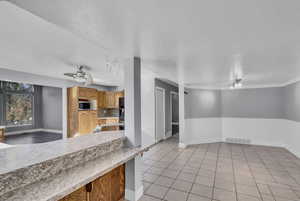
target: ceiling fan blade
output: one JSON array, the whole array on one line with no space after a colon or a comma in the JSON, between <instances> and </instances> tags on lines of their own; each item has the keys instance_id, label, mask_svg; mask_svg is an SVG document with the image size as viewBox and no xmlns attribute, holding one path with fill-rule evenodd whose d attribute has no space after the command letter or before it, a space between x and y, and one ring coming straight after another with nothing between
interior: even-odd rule
<instances>
[{"instance_id":1,"label":"ceiling fan blade","mask_svg":"<svg viewBox=\"0 0 300 201\"><path fill-rule=\"evenodd\" d=\"M75 74L73 73L64 73L65 76L73 77Z\"/></svg>"}]
</instances>

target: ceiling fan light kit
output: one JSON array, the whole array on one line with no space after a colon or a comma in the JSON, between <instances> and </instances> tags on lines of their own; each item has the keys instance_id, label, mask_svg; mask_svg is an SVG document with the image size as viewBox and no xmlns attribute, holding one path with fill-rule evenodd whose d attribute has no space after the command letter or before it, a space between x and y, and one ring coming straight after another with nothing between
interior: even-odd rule
<instances>
[{"instance_id":1,"label":"ceiling fan light kit","mask_svg":"<svg viewBox=\"0 0 300 201\"><path fill-rule=\"evenodd\" d=\"M235 89L240 88L243 86L242 81L242 79L241 78L237 78L237 80L236 78L230 87L231 89Z\"/></svg>"},{"instance_id":2,"label":"ceiling fan light kit","mask_svg":"<svg viewBox=\"0 0 300 201\"><path fill-rule=\"evenodd\" d=\"M73 78L76 82L81 83L87 86L87 85L91 85L93 83L93 79L90 73L86 71L83 70L88 68L84 66L79 66L77 71L74 73L64 73L64 75L69 77Z\"/></svg>"}]
</instances>

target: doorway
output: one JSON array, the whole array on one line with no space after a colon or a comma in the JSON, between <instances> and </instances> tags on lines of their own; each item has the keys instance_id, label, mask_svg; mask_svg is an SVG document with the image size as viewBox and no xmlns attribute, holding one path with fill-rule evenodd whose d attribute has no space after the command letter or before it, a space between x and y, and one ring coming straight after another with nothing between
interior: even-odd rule
<instances>
[{"instance_id":1,"label":"doorway","mask_svg":"<svg viewBox=\"0 0 300 201\"><path fill-rule=\"evenodd\" d=\"M177 92L171 91L170 96L170 109L171 115L170 113L171 119L171 123L172 135L174 135L178 133L179 131L179 97Z\"/></svg>"},{"instance_id":2,"label":"doorway","mask_svg":"<svg viewBox=\"0 0 300 201\"><path fill-rule=\"evenodd\" d=\"M165 89L158 87L156 87L155 90L155 120L155 137L157 143L165 138Z\"/></svg>"}]
</instances>

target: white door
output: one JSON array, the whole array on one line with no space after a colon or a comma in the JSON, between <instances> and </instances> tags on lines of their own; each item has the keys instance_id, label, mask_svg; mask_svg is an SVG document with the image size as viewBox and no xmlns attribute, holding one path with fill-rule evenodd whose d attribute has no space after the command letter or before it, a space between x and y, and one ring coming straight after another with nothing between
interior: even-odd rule
<instances>
[{"instance_id":1,"label":"white door","mask_svg":"<svg viewBox=\"0 0 300 201\"><path fill-rule=\"evenodd\" d=\"M161 88L156 88L155 95L155 103L156 109L155 113L156 119L156 142L160 141L160 140L164 139L165 135L165 90Z\"/></svg>"}]
</instances>

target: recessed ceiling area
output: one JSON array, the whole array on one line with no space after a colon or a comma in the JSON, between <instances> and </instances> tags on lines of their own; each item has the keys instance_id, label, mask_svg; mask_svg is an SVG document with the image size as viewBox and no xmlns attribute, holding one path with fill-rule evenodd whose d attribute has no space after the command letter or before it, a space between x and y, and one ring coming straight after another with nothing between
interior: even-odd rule
<instances>
[{"instance_id":1,"label":"recessed ceiling area","mask_svg":"<svg viewBox=\"0 0 300 201\"><path fill-rule=\"evenodd\" d=\"M16 5L31 12L36 15L73 33L87 42L92 48L83 54L86 61L93 65L99 59L94 50L103 48L111 57L118 58L140 56L145 65L158 71L164 71L164 77L176 82L176 76L174 72L180 71L186 86L204 88L222 88L228 86L235 74L242 74L245 87L280 86L300 78L300 1L296 0L283 1L279 0L253 0L249 1L229 0L214 1L204 0L168 0L162 1L154 0L150 1L132 0L125 1L119 0L88 0L84 1L78 0L67 1L53 0L10 0ZM13 16L12 19L8 18L6 26L13 26ZM70 51L77 56L82 50ZM69 50L63 49L64 54L70 54ZM44 59L45 64L50 60Z\"/></svg>"},{"instance_id":2,"label":"recessed ceiling area","mask_svg":"<svg viewBox=\"0 0 300 201\"><path fill-rule=\"evenodd\" d=\"M75 72L80 64L88 66L92 75L93 75L95 84L118 86L123 84L123 68L119 67L112 68L107 66L106 50L59 27L40 18L25 10L5 1L0 1L0 68L4 68L24 72L29 72L35 74L58 78L69 79L62 74L69 72Z\"/></svg>"}]
</instances>

